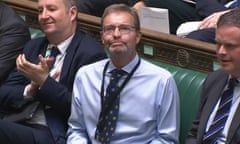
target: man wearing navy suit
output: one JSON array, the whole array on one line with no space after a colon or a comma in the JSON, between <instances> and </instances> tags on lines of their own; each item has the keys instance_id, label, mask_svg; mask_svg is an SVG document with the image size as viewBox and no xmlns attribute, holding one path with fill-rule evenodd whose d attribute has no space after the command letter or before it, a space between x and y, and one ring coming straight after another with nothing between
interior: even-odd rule
<instances>
[{"instance_id":1,"label":"man wearing navy suit","mask_svg":"<svg viewBox=\"0 0 240 144\"><path fill-rule=\"evenodd\" d=\"M225 13L234 8L236 8L240 7L240 1L238 0L197 0L196 3L196 11L202 21L199 26L199 29L194 31L190 33L185 37L189 38L199 40L212 43L215 43L215 32L216 24L220 16Z\"/></svg>"},{"instance_id":2,"label":"man wearing navy suit","mask_svg":"<svg viewBox=\"0 0 240 144\"><path fill-rule=\"evenodd\" d=\"M46 37L36 39L32 40L25 45L23 53L19 55L16 61L17 68L16 71L12 72L4 84L0 88L0 102L1 116L3 120L0 121L0 142L8 144L65 144L65 133L67 129L67 121L70 111L72 88L75 74L80 67L94 62L101 59L106 58L105 52L100 43L86 33L77 30L77 8L75 0L38 0L38 18L42 31L45 33ZM56 57L51 57L50 54L57 50Z\"/></svg>"},{"instance_id":3,"label":"man wearing navy suit","mask_svg":"<svg viewBox=\"0 0 240 144\"><path fill-rule=\"evenodd\" d=\"M220 65L221 69L210 74L208 76L204 83L200 100L199 107L196 117L192 124L192 127L189 132L186 140L186 144L210 144L214 143L219 144L240 144L240 83L239 84L240 77L240 19L239 15L240 13L240 9L235 9L231 11L222 15L217 23L216 34L215 38L217 43L216 48L217 57ZM222 99L225 99L227 96L223 96L225 92L228 88L230 79L236 79L234 90L232 94L228 96L232 96L229 100L224 102L226 103L221 103ZM228 110L226 109L227 104L231 105ZM226 108L224 109L228 111L225 114L222 108ZM222 114L224 113L224 117Z\"/></svg>"}]
</instances>

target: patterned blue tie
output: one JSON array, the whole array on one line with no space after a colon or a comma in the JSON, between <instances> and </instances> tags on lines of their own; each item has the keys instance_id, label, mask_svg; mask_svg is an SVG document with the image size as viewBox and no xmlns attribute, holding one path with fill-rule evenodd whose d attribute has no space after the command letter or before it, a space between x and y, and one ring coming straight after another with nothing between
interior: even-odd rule
<instances>
[{"instance_id":1,"label":"patterned blue tie","mask_svg":"<svg viewBox=\"0 0 240 144\"><path fill-rule=\"evenodd\" d=\"M96 132L96 139L104 144L109 144L114 133L116 127L116 123L118 118L119 106L120 97L118 91L119 93L119 88L120 86L119 81L121 77L127 74L127 72L118 69L114 69L111 73L110 82L108 86L106 91L106 95L103 100L102 113L99 120Z\"/></svg>"},{"instance_id":2,"label":"patterned blue tie","mask_svg":"<svg viewBox=\"0 0 240 144\"><path fill-rule=\"evenodd\" d=\"M224 128L226 121L228 117L232 102L234 86L237 84L237 80L235 79L230 79L228 87L229 88L225 91L224 92L221 98L219 106L217 112L213 121L208 131L204 134L203 141L204 144L215 144L221 137L222 131Z\"/></svg>"}]
</instances>

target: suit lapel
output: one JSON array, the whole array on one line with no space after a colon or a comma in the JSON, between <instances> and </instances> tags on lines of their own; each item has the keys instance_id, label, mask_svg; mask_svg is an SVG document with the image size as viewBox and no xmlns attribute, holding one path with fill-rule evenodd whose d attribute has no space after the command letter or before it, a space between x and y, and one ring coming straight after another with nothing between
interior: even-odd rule
<instances>
[{"instance_id":1,"label":"suit lapel","mask_svg":"<svg viewBox=\"0 0 240 144\"><path fill-rule=\"evenodd\" d=\"M234 134L238 133L237 134L239 135L235 135L235 140L236 138L239 142L240 138L240 114L239 116L240 111L240 107L238 104L238 107L235 113L236 113L233 118L232 122L229 129L228 136L227 142L228 141L229 141L233 139Z\"/></svg>"},{"instance_id":2,"label":"suit lapel","mask_svg":"<svg viewBox=\"0 0 240 144\"><path fill-rule=\"evenodd\" d=\"M71 42L66 51L66 55L64 59L63 65L60 78L60 82L66 82L67 80L68 74L70 70L70 68L73 63L74 57L78 48L79 48L79 44L81 40L79 40L83 37L81 37L79 32L76 32Z\"/></svg>"},{"instance_id":3,"label":"suit lapel","mask_svg":"<svg viewBox=\"0 0 240 144\"><path fill-rule=\"evenodd\" d=\"M223 92L226 82L228 78L228 75L227 75L220 77L217 83L209 83L208 88L206 103L203 110L202 116L200 120L199 128L200 134L199 136L202 138L200 138L202 141L203 135L204 135L208 120L211 113L219 98ZM201 127L201 131L200 129Z\"/></svg>"}]
</instances>

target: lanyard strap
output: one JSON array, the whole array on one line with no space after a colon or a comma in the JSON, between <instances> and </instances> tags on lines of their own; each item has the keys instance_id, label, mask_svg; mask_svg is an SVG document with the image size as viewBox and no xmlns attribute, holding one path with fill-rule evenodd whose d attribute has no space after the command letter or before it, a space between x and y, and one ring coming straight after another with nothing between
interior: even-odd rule
<instances>
[{"instance_id":1,"label":"lanyard strap","mask_svg":"<svg viewBox=\"0 0 240 144\"><path fill-rule=\"evenodd\" d=\"M121 86L112 100L113 100L119 95L122 90L126 85L127 83L133 75L136 70L139 66L141 61L141 59L139 58L137 63L128 75L127 77L124 81ZM104 84L106 72L107 68L109 64L109 60L105 65L104 67L103 74L103 78L101 86L101 93L100 91L101 99L101 107L103 108L104 91ZM101 115L104 113L108 112L110 108L110 106L109 106L105 109L107 110L101 110Z\"/></svg>"}]
</instances>

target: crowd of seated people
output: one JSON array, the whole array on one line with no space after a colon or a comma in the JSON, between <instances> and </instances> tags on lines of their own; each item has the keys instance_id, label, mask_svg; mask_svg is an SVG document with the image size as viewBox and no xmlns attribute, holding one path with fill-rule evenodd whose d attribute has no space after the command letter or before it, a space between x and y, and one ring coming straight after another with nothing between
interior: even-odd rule
<instances>
[{"instance_id":1,"label":"crowd of seated people","mask_svg":"<svg viewBox=\"0 0 240 144\"><path fill-rule=\"evenodd\" d=\"M101 1L80 1L74 4L74 0L38 0L39 19L39 23L46 37L32 40L27 43L30 37L27 29L25 36L20 36L26 40L23 45L26 44L16 55L23 52L15 59L17 68L12 67L12 72L8 71L9 77L5 80L0 88L0 108L9 112L16 113L15 109L21 109L25 106L29 106L29 102L38 102L35 106L38 117L19 117L13 122L9 122L8 116L4 121L0 120L0 141L8 143L33 143L39 140L43 143L65 143L66 139L65 135L67 128L67 120L70 113L70 109L69 105L71 101L69 98L74 92L77 96L73 106L74 111L69 120L71 127L68 134L70 135L69 144L75 141L76 136L82 138L84 143L88 143L89 139L92 141L105 141L97 136L97 130L92 133L92 123L96 124L97 128L102 129L97 125L101 124L101 117L105 111L99 111L99 119L95 120L88 125L76 122L85 111L85 107L81 103L80 99L85 99L85 102L91 103L79 94L87 93L79 87L78 81L84 81L86 77L79 75L85 72L85 69L79 71L75 87L78 87L73 93L73 83L77 71L80 67L100 60L107 57L101 46L95 39L85 33L77 31L76 22L77 12L84 12L101 17L107 7L115 3L106 3L101 6ZM112 10L103 17L102 22L103 32L101 33L103 43L110 55L111 66L116 67L119 63L121 68L129 65L118 60L122 55L113 47L119 47L124 45L124 48L135 48L133 43L137 44L140 40L141 34L135 26L130 26L135 24L123 9L118 10L117 6L121 5L112 6ZM227 22L225 25L225 19L230 20L231 14L226 13L233 7L223 3L224 9L218 13L219 9L211 10L216 21L223 15L222 21L216 26L217 21L214 25L208 24L203 20L200 30L211 27L213 35L209 35L214 41L207 41L215 44L215 35L217 36L217 44L227 46L222 40L222 32L228 32L223 30L222 27L229 26ZM174 132L169 132L169 136L156 138L153 142L161 142L178 143L178 116L177 112L178 100L173 98L174 107L172 102L168 105L169 110L175 112L175 119L174 124L175 128ZM202 19L197 13L193 13L189 18L180 17L179 21L173 25L171 19L175 12L171 11L172 8L160 4L156 7L169 8L170 24L172 34L176 34L176 28L184 21ZM148 0L144 1L138 0L135 1L117 2L126 4L137 9L142 6L156 6L155 1ZM62 67L66 66L65 61L68 57L68 53L72 53L71 58L74 58L71 66L72 73L65 75ZM50 58L46 60L43 56L48 54L47 49L52 45L60 51L55 58ZM226 76L239 78L237 72L234 68L229 70L225 65L221 65L222 71L230 73ZM170 93L173 93L174 97L179 97L173 80L171 84L165 83L167 87L171 86L174 90L166 90ZM223 46L223 51L220 47L217 50L220 61L224 62L224 56L221 52L228 49ZM158 132L161 133L161 124L164 120L156 117ZM192 4L181 1L181 5L188 7L191 12L194 8ZM86 45L95 49L90 51L81 51ZM70 52L70 46L80 47L78 50ZM105 61L101 61L90 66L89 68L93 68ZM133 64L129 61L131 66L136 63L137 55L134 55ZM120 44L121 42L112 40L112 38L118 40L122 38L125 44ZM121 141L117 135L113 137L113 141ZM189 143L193 142L192 136L189 132ZM238 26L230 25L229 31L233 28L238 28ZM196 39L192 33L186 37ZM226 131L223 130L224 138L227 139ZM91 85L96 79L87 81ZM171 75L168 73L159 69L165 75ZM80 129L81 133L71 134ZM57 105L55 98L61 99ZM151 139L151 131L149 135L143 135ZM11 135L16 135L18 139L13 139ZM114 17L107 18L108 15L114 15ZM54 67L60 63L60 68ZM124 35L125 32L133 35ZM86 75L92 72L87 70ZM110 142L106 138L106 144ZM26 132L23 137L22 131ZM215 34L215 28L217 28L217 33ZM204 99L204 92L201 97ZM118 19L119 14L122 19ZM83 53L88 56L83 57ZM234 134L234 138L239 137ZM130 54L134 51L129 50ZM98 73L96 77L101 76ZM154 108L152 111L157 112ZM197 1L196 5L200 5ZM125 59L121 59L125 63ZM5 117L4 113L1 117ZM229 52L229 55L234 54ZM96 71L100 70L97 67ZM47 112L50 112L50 117ZM50 118L53 115L54 119ZM138 141L137 135L136 140Z\"/></svg>"},{"instance_id":2,"label":"crowd of seated people","mask_svg":"<svg viewBox=\"0 0 240 144\"><path fill-rule=\"evenodd\" d=\"M89 1L81 0L78 3L78 11L88 14L96 16L101 17L105 8L112 4L123 3L127 5L136 8L138 11L140 7L144 6L151 7L168 9L169 17L169 26L171 34L176 34L179 27L182 24L193 21L200 21L200 23L194 24L194 31L185 30L189 28L189 27L179 31L185 31L179 33L184 33L184 36L187 38L198 40L215 44L215 29L216 23L219 17L220 16L231 9L239 7L238 0L213 0L210 2L207 0L163 0L159 1L153 0L117 0L119 1L113 0L108 1L88 0ZM36 1L38 0L31 0Z\"/></svg>"}]
</instances>

